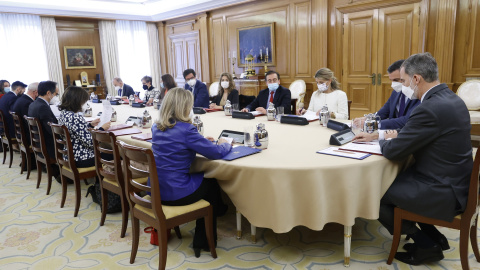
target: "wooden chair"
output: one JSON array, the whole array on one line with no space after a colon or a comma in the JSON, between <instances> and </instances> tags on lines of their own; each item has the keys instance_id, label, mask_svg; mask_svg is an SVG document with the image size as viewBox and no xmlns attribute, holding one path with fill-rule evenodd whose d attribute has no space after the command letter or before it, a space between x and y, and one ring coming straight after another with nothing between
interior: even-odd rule
<instances>
[{"instance_id":1,"label":"wooden chair","mask_svg":"<svg viewBox=\"0 0 480 270\"><path fill-rule=\"evenodd\" d=\"M394 211L394 232L391 250L387 262L390 266L397 251L401 235L401 230L402 220L407 220L445 227L460 230L459 250L462 268L464 270L469 270L468 255L468 249L469 235L474 254L477 261L480 262L480 255L477 240L477 226L479 203L479 178L480 156L480 151L477 151L475 156L473 168L470 181L467 205L464 213L457 215L452 222L451 222L425 217L396 207Z\"/></svg>"},{"instance_id":2,"label":"wooden chair","mask_svg":"<svg viewBox=\"0 0 480 270\"><path fill-rule=\"evenodd\" d=\"M349 120L352 119L351 117L351 113L350 110L351 112L351 107L352 101L350 100L348 100L348 118Z\"/></svg>"},{"instance_id":3,"label":"wooden chair","mask_svg":"<svg viewBox=\"0 0 480 270\"><path fill-rule=\"evenodd\" d=\"M219 90L219 86L220 86L219 82L214 82L210 84L209 89L209 99L213 102L215 98L218 94Z\"/></svg>"},{"instance_id":4,"label":"wooden chair","mask_svg":"<svg viewBox=\"0 0 480 270\"><path fill-rule=\"evenodd\" d=\"M30 141L27 138L24 125L23 119L20 118L15 112L11 112L13 119L15 128L16 138L18 142L22 160L21 165L21 174L23 174L23 167L27 164L27 174L26 179L29 179L30 174L31 170L32 155L34 154L32 150Z\"/></svg>"},{"instance_id":5,"label":"wooden chair","mask_svg":"<svg viewBox=\"0 0 480 270\"><path fill-rule=\"evenodd\" d=\"M65 125L55 124L51 123L52 132L54 137L54 141L56 157L57 162L60 168L60 173L62 185L62 193L61 208L63 208L66 200L67 182L67 178L73 180L75 187L75 192L76 200L75 205L74 216L75 218L78 214L81 198L80 180L84 180L86 183L86 179L91 178L96 176L96 171L95 166L84 168L77 168L73 152L71 138L68 130Z\"/></svg>"},{"instance_id":6,"label":"wooden chair","mask_svg":"<svg viewBox=\"0 0 480 270\"><path fill-rule=\"evenodd\" d=\"M9 131L9 128L5 121L5 114L1 109L0 111L0 133L1 141L3 145L4 158L3 159L3 164L5 164L5 162L7 154L7 149L9 150L10 156L9 168L12 168L11 167L13 160L13 153L14 151L18 151L19 147L16 138L11 138Z\"/></svg>"},{"instance_id":7,"label":"wooden chair","mask_svg":"<svg viewBox=\"0 0 480 270\"><path fill-rule=\"evenodd\" d=\"M304 99L306 92L306 84L304 80L295 80L290 84L289 89L291 92L291 98L292 114L296 114L296 112L297 108L304 107Z\"/></svg>"},{"instance_id":8,"label":"wooden chair","mask_svg":"<svg viewBox=\"0 0 480 270\"><path fill-rule=\"evenodd\" d=\"M217 257L213 236L213 210L211 205L204 199L190 205L182 206L162 206L161 201L160 190L155 162L152 151L149 149L132 146L120 141L116 141L123 158L123 168L127 198L131 210L132 232L132 247L130 263L133 264L137 253L139 240L139 218L158 230L159 256L159 269L165 269L167 256L167 230L188 222L201 218L205 218L205 222L207 238L213 259ZM151 187L139 183L133 179L133 173L140 174L153 179L150 183ZM132 161L147 165L151 169L147 172L132 165ZM136 193L142 191L148 192L152 195L141 197Z\"/></svg>"},{"instance_id":9,"label":"wooden chair","mask_svg":"<svg viewBox=\"0 0 480 270\"><path fill-rule=\"evenodd\" d=\"M45 139L41 125L41 124L37 118L24 116L27 121L29 129L30 135L30 143L32 150L35 155L37 168L37 184L36 188L38 189L41 182L41 177L42 173L41 164L43 163L46 167L48 183L46 194L48 196L50 191L52 182L53 170L52 165L57 163L55 159L50 157L47 150L46 145Z\"/></svg>"}]
</instances>

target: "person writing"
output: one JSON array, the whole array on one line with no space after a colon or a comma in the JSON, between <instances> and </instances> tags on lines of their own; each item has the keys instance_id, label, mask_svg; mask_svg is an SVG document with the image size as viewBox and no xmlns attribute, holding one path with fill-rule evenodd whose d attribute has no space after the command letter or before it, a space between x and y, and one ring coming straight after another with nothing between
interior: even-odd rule
<instances>
[{"instance_id":1,"label":"person writing","mask_svg":"<svg viewBox=\"0 0 480 270\"><path fill-rule=\"evenodd\" d=\"M228 100L233 104L238 104L239 102L239 92L235 89L235 85L233 81L232 75L229 73L222 73L220 77L220 81L219 90L217 95L215 98L214 103L210 103L210 109L218 109L223 110L227 100Z\"/></svg>"},{"instance_id":2,"label":"person writing","mask_svg":"<svg viewBox=\"0 0 480 270\"><path fill-rule=\"evenodd\" d=\"M261 90L255 100L253 101L242 110L242 112L250 112L251 110L255 110L263 114L267 114L266 110L269 103L273 103L275 108L279 107L283 107L285 114L291 114L291 94L290 90L280 85L280 75L278 72L270 70L266 74L265 80L269 88Z\"/></svg>"},{"instance_id":3,"label":"person writing","mask_svg":"<svg viewBox=\"0 0 480 270\"><path fill-rule=\"evenodd\" d=\"M156 89L152 84L152 77L148 76L144 76L141 80L143 86L144 94L145 98L144 99L146 103L146 105L152 105L155 97L159 97L160 95L160 90Z\"/></svg>"},{"instance_id":4,"label":"person writing","mask_svg":"<svg viewBox=\"0 0 480 270\"><path fill-rule=\"evenodd\" d=\"M159 181L162 205L178 206L191 204L201 199L208 201L213 206L213 228L215 242L217 238L216 227L216 217L225 210L221 198L219 185L215 179L206 179L203 172L195 173L189 172L192 163L198 153L210 159L220 159L230 152L232 146L223 139L219 139L218 144L212 143L213 138L204 138L192 124L190 114L194 101L192 93L180 88L174 88L169 90L163 101L159 114L159 119L152 127L152 147L158 174L158 179L150 179L150 181ZM197 219L193 243L193 247L196 257L200 256L201 249L208 249L204 220Z\"/></svg>"},{"instance_id":5,"label":"person writing","mask_svg":"<svg viewBox=\"0 0 480 270\"><path fill-rule=\"evenodd\" d=\"M77 167L82 168L95 166L93 143L92 135L88 129L96 126L100 123L100 119L93 120L91 123L87 123L84 118L84 117L78 113L85 111L89 97L86 91L80 87L74 86L70 86L65 91L61 99L61 103L58 107L60 111L59 123L65 125L69 131L72 142L73 153ZM110 127L110 122L108 122L98 129L102 130L108 130Z\"/></svg>"},{"instance_id":6,"label":"person writing","mask_svg":"<svg viewBox=\"0 0 480 270\"><path fill-rule=\"evenodd\" d=\"M327 105L330 115L331 119L348 119L348 103L347 96L345 92L339 89L340 84L339 83L331 70L327 68L320 68L316 73L315 78L317 85L318 90L313 93L312 94L308 108L308 110L314 112L318 115L324 105ZM307 111L303 108L299 108L297 114L302 115Z\"/></svg>"}]
</instances>

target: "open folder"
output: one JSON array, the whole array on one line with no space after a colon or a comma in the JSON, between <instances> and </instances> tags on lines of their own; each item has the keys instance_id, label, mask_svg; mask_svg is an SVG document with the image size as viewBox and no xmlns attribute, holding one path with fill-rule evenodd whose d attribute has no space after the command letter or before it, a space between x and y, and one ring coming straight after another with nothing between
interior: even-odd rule
<instances>
[{"instance_id":1,"label":"open folder","mask_svg":"<svg viewBox=\"0 0 480 270\"><path fill-rule=\"evenodd\" d=\"M255 154L261 151L261 149L252 148L243 146L239 146L232 148L232 150L225 156L221 159L229 161L254 154Z\"/></svg>"}]
</instances>

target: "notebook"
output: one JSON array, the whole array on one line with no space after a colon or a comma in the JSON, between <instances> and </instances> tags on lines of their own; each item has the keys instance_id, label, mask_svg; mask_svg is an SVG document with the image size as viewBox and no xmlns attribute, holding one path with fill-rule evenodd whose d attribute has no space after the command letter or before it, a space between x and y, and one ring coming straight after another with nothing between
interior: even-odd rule
<instances>
[{"instance_id":1,"label":"notebook","mask_svg":"<svg viewBox=\"0 0 480 270\"><path fill-rule=\"evenodd\" d=\"M232 148L232 150L225 156L221 159L229 161L254 154L261 152L261 149L252 148L243 146L239 146Z\"/></svg>"},{"instance_id":2,"label":"notebook","mask_svg":"<svg viewBox=\"0 0 480 270\"><path fill-rule=\"evenodd\" d=\"M142 133L142 131L138 129L134 128L126 128L128 129L123 129L112 131L117 137L120 136L126 135L137 134Z\"/></svg>"},{"instance_id":3,"label":"notebook","mask_svg":"<svg viewBox=\"0 0 480 270\"><path fill-rule=\"evenodd\" d=\"M134 125L126 124L118 124L120 125L115 125L110 127L108 130L108 131L112 131L128 128L130 128Z\"/></svg>"},{"instance_id":4,"label":"notebook","mask_svg":"<svg viewBox=\"0 0 480 270\"><path fill-rule=\"evenodd\" d=\"M130 138L143 141L148 141L152 139L152 133L141 133L143 134L134 135Z\"/></svg>"}]
</instances>

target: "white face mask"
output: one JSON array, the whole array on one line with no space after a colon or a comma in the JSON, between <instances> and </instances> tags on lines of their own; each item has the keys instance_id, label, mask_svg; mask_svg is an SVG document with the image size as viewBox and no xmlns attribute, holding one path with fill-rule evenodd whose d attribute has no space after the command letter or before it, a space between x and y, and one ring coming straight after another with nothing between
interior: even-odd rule
<instances>
[{"instance_id":1,"label":"white face mask","mask_svg":"<svg viewBox=\"0 0 480 270\"><path fill-rule=\"evenodd\" d=\"M192 79L188 81L187 80L187 84L188 84L192 87L194 87L196 83L196 79L194 78Z\"/></svg>"},{"instance_id":2,"label":"white face mask","mask_svg":"<svg viewBox=\"0 0 480 270\"><path fill-rule=\"evenodd\" d=\"M225 81L222 81L221 84L222 88L228 88L229 86L229 82Z\"/></svg>"},{"instance_id":3,"label":"white face mask","mask_svg":"<svg viewBox=\"0 0 480 270\"><path fill-rule=\"evenodd\" d=\"M391 87L392 87L394 91L398 93L402 91L402 84L399 82L394 82L396 81L392 82Z\"/></svg>"},{"instance_id":4,"label":"white face mask","mask_svg":"<svg viewBox=\"0 0 480 270\"><path fill-rule=\"evenodd\" d=\"M82 105L82 111L80 111L84 113L87 109L88 107L88 102L86 102L86 103Z\"/></svg>"},{"instance_id":5,"label":"white face mask","mask_svg":"<svg viewBox=\"0 0 480 270\"><path fill-rule=\"evenodd\" d=\"M327 84L325 83L321 83L323 84L317 84L318 91L323 92L327 90L328 88Z\"/></svg>"},{"instance_id":6,"label":"white face mask","mask_svg":"<svg viewBox=\"0 0 480 270\"><path fill-rule=\"evenodd\" d=\"M418 99L417 93L415 91L417 88L417 86L413 87L415 88L413 89L409 86L407 87L403 85L402 84L402 89L401 89L403 94L408 98L412 100L417 99ZM412 79L410 82L410 86L412 84L413 78Z\"/></svg>"},{"instance_id":7,"label":"white face mask","mask_svg":"<svg viewBox=\"0 0 480 270\"><path fill-rule=\"evenodd\" d=\"M269 84L268 85L268 89L271 91L276 91L274 90L278 89L279 85L278 83L271 83Z\"/></svg>"},{"instance_id":8,"label":"white face mask","mask_svg":"<svg viewBox=\"0 0 480 270\"><path fill-rule=\"evenodd\" d=\"M118 92L118 90L122 89L121 88L120 86L115 86L115 91Z\"/></svg>"},{"instance_id":9,"label":"white face mask","mask_svg":"<svg viewBox=\"0 0 480 270\"><path fill-rule=\"evenodd\" d=\"M7 93L11 91L11 87L5 87L4 89L5 93Z\"/></svg>"},{"instance_id":10,"label":"white face mask","mask_svg":"<svg viewBox=\"0 0 480 270\"><path fill-rule=\"evenodd\" d=\"M53 105L58 105L60 102L58 95L54 96L50 101L50 104Z\"/></svg>"}]
</instances>

